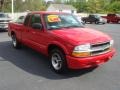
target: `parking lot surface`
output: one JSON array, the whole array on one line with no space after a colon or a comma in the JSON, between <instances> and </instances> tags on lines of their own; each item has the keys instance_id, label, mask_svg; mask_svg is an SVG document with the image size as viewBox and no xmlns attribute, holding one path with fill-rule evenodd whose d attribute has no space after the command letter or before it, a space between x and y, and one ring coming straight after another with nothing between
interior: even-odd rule
<instances>
[{"instance_id":1,"label":"parking lot surface","mask_svg":"<svg viewBox=\"0 0 120 90\"><path fill-rule=\"evenodd\" d=\"M120 24L113 24L97 25L93 25L89 24L85 26L88 27L93 28L106 33L110 35L115 41L115 45L114 45L117 51L115 56L112 59L112 60L97 68L92 70L85 70L71 71L61 75L55 73L49 68L49 64L48 59L44 56L28 48L24 47L22 49L18 50L14 49L11 44L11 39L8 37L7 32L0 32L0 90L120 90Z\"/></svg>"}]
</instances>

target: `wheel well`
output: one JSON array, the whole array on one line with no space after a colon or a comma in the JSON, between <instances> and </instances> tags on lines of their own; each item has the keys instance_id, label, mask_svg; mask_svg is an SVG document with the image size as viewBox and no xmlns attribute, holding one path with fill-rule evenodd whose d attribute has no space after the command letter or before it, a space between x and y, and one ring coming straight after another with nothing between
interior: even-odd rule
<instances>
[{"instance_id":1,"label":"wheel well","mask_svg":"<svg viewBox=\"0 0 120 90\"><path fill-rule=\"evenodd\" d=\"M50 51L54 49L58 49L62 51L64 55L65 53L65 51L60 47L54 44L50 45L48 47L48 54L50 54Z\"/></svg>"}]
</instances>

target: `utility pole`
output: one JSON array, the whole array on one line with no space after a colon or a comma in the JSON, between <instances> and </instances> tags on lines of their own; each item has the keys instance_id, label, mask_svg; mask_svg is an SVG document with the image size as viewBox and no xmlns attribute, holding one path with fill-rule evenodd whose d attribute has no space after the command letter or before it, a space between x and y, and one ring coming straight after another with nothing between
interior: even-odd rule
<instances>
[{"instance_id":1,"label":"utility pole","mask_svg":"<svg viewBox=\"0 0 120 90\"><path fill-rule=\"evenodd\" d=\"M12 5L11 6L12 15L12 19L14 19L14 0L11 0ZM25 2L27 0L22 0L22 2ZM15 1L16 1L17 0L15 0Z\"/></svg>"},{"instance_id":2,"label":"utility pole","mask_svg":"<svg viewBox=\"0 0 120 90\"><path fill-rule=\"evenodd\" d=\"M27 0L22 0L22 2L25 2Z\"/></svg>"},{"instance_id":3,"label":"utility pole","mask_svg":"<svg viewBox=\"0 0 120 90\"><path fill-rule=\"evenodd\" d=\"M12 13L12 20L14 17L14 0L10 1L12 2L12 7L11 5Z\"/></svg>"}]
</instances>

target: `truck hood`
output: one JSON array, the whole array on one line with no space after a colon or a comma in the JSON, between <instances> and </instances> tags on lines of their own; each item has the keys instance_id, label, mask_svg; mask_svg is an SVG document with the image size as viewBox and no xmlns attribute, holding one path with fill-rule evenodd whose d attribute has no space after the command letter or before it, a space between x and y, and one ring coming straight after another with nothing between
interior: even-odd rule
<instances>
[{"instance_id":1,"label":"truck hood","mask_svg":"<svg viewBox=\"0 0 120 90\"><path fill-rule=\"evenodd\" d=\"M12 19L8 18L0 18L0 22L1 20L4 21L8 21L6 20L10 21Z\"/></svg>"},{"instance_id":2,"label":"truck hood","mask_svg":"<svg viewBox=\"0 0 120 90\"><path fill-rule=\"evenodd\" d=\"M107 35L99 31L88 28L70 28L68 29L54 30L51 32L60 38L64 39L64 40L69 42L70 43L75 45L82 44L90 43L93 44L97 43L104 42L111 40L111 38Z\"/></svg>"}]
</instances>

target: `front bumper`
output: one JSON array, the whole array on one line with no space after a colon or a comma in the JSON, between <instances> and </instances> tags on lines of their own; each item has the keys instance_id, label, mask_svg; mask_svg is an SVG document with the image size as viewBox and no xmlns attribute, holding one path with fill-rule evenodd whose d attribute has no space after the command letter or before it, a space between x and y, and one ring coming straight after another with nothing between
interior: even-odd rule
<instances>
[{"instance_id":1,"label":"front bumper","mask_svg":"<svg viewBox=\"0 0 120 90\"><path fill-rule=\"evenodd\" d=\"M106 62L110 60L115 53L115 49L112 49L110 52L103 54L95 56L88 57L82 58L78 58L67 55L66 57L67 59L68 68L73 69L80 69L94 67Z\"/></svg>"},{"instance_id":2,"label":"front bumper","mask_svg":"<svg viewBox=\"0 0 120 90\"><path fill-rule=\"evenodd\" d=\"M8 23L0 23L0 29L8 29Z\"/></svg>"}]
</instances>

